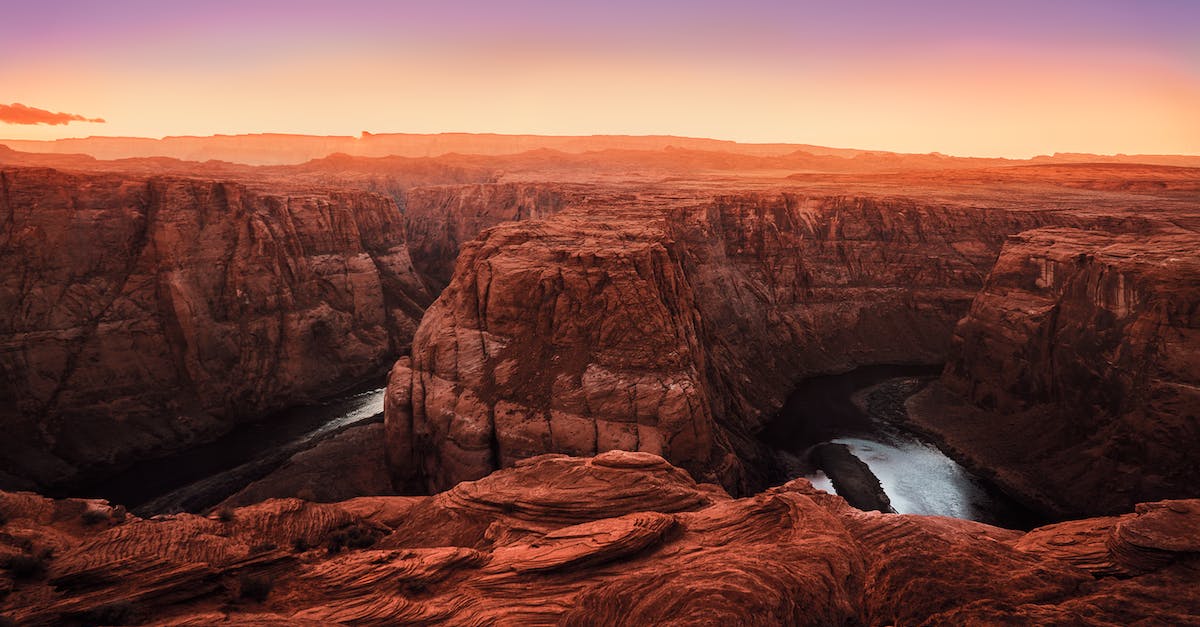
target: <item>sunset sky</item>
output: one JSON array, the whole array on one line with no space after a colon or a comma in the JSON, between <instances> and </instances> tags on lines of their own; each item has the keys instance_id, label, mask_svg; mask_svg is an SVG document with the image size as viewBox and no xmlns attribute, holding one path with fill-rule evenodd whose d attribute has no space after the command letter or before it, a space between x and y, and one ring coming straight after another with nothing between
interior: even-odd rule
<instances>
[{"instance_id":1,"label":"sunset sky","mask_svg":"<svg viewBox=\"0 0 1200 627\"><path fill-rule=\"evenodd\" d=\"M0 138L41 139L95 135L149 136L259 132L338 134L457 131L556 134L671 134L751 141L783 141L912 152L1022 157L1059 151L1200 154L1200 3L1192 0L1088 0L976 2L918 0L682 2L623 0L589 3L531 0L513 2L259 1L69 1L8 3L0 20L0 105L21 105L105 122L73 120L66 124L0 124Z\"/></svg>"}]
</instances>

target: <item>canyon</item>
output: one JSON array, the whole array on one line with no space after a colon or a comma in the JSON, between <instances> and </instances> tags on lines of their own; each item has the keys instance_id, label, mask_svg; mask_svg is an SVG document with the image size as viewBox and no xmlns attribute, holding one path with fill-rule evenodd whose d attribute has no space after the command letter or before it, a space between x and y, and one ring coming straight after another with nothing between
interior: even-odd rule
<instances>
[{"instance_id":1,"label":"canyon","mask_svg":"<svg viewBox=\"0 0 1200 627\"><path fill-rule=\"evenodd\" d=\"M1190 456L1200 438L1200 172L1183 157L1130 163L1073 155L1019 162L652 138L362 137L356 151L307 140L226 155L245 163L179 161L181 142L111 144L120 153L40 154L0 149L0 423L9 435L0 452L0 562L32 566L0 571L0 614L25 625L152 621L157 624L690 623L760 616L762 624L1127 623L1152 614L1183 625L1200 613L1194 585L1200 575L1200 475ZM799 383L867 366L943 366L939 376L905 394L896 420L1052 523L1023 532L952 518L863 512L785 472L764 433ZM356 426L274 465L210 513L129 513L118 502L36 495L74 496L79 482L207 441L283 408L329 397L388 373L382 424ZM854 467L857 457L838 443L839 466ZM199 145L247 146L223 138Z\"/></svg>"},{"instance_id":2,"label":"canyon","mask_svg":"<svg viewBox=\"0 0 1200 627\"><path fill-rule=\"evenodd\" d=\"M642 186L633 197L593 194L546 219L508 223L485 231L462 250L454 276L422 320L410 356L401 360L390 374L387 420L389 461L398 482L411 490L443 490L544 451L586 456L614 448L658 453L702 480L721 484L733 494L750 494L765 487L766 455L755 437L789 392L802 379L877 364L950 364L938 389L951 397L929 408L949 429L958 426L942 406L977 405L976 441L953 449L972 466L1006 469L993 477L1019 497L1056 516L1116 513L1145 500L1191 495L1197 478L1184 449L1160 455L1161 449L1196 440L1195 338L1197 213L1192 183L1183 181L1150 209L1121 207L1127 196L1091 193L1110 184L1101 178L1080 182L1081 194L1023 184L981 204L976 186L946 184L919 197L893 197L845 183L803 190L708 193L702 190ZM992 299L1013 311L988 312L986 303L1001 282L1045 282L1044 269L1008 262L1022 233L1073 233L1083 249L1094 246L1138 266L1142 272L1096 270L1131 294L1081 278L1077 296L1104 292L1098 311L1070 312L1069 337L1053 338L1034 324L1012 327L1030 303L1008 291ZM1027 424L1092 433L1077 417L1096 385L1113 390L1111 429L1147 431L1122 451L1099 452L1069 436L1023 432L981 389L1008 384L1005 373L1028 377L1031 368L1054 380L1058 411L1029 418ZM990 451L999 440L1024 450L1031 437L1046 450L983 464L971 451ZM1124 393L1093 369L1095 358L1120 351ZM1042 477L1069 459L1084 477L1061 472L1053 489L1031 489L1015 476ZM1114 341L1105 312L1116 307L1137 335ZM972 325L1024 347L1000 354L987 337L963 339ZM1108 490L1117 467L1157 471L1129 479L1134 486ZM1008 399L1038 399L1024 380L1011 383ZM1133 369L1162 363L1149 389ZM1049 355L1047 340L1080 348ZM1120 170L1100 168L1089 175L1121 177ZM973 392L960 383L962 369L972 376ZM1039 468L1026 463L1037 454L1048 460ZM1149 308L1143 317L1127 310L1140 304ZM1113 459L1106 470L1092 462L1101 457Z\"/></svg>"}]
</instances>

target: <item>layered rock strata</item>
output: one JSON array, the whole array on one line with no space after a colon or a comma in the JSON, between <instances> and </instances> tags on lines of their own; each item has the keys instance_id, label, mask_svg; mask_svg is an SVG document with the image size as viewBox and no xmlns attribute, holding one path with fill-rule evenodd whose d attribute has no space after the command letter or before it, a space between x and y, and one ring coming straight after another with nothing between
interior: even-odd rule
<instances>
[{"instance_id":1,"label":"layered rock strata","mask_svg":"<svg viewBox=\"0 0 1200 627\"><path fill-rule=\"evenodd\" d=\"M1168 225L1127 234L1052 228L1028 231L1010 239L969 312L954 331L955 348L940 383L910 401L910 414L973 464L990 469L1002 484L1060 515L1124 512L1136 502L1196 494L1200 476L1194 456L1200 437L1200 233Z\"/></svg>"},{"instance_id":2,"label":"layered rock strata","mask_svg":"<svg viewBox=\"0 0 1200 627\"><path fill-rule=\"evenodd\" d=\"M434 293L440 292L450 280L461 247L485 229L505 222L547 217L559 211L570 202L581 202L585 194L586 186L522 184L510 184L417 187L406 190L399 198L403 205L408 243L413 262Z\"/></svg>"},{"instance_id":3,"label":"layered rock strata","mask_svg":"<svg viewBox=\"0 0 1200 627\"><path fill-rule=\"evenodd\" d=\"M486 231L464 247L450 285L428 311L414 339L412 357L392 369L386 419L391 463L398 483L412 490L439 490L546 451L585 455L619 448L660 454L699 477L740 493L763 486L762 451L755 435L799 378L876 363L941 363L955 323L966 311L1007 234L1048 223L1075 220L1059 213L919 204L907 199L758 193L706 198L644 193L621 202L575 206L551 218L506 224Z\"/></svg>"},{"instance_id":4,"label":"layered rock strata","mask_svg":"<svg viewBox=\"0 0 1200 627\"><path fill-rule=\"evenodd\" d=\"M140 520L98 501L52 500L25 493L0 493L0 561L0 615L23 625L138 623L166 625L617 624L891 625L900 624L1131 624L1145 620L1189 625L1200 610L1200 545L1196 543L1200 501L1171 501L1141 505L1135 513L1041 528L1025 534L954 519L859 512L801 479L750 498L733 500L717 486L699 484L655 455L614 451L589 459L544 455L433 497L373 497L321 505L288 498L205 516L183 514Z\"/></svg>"},{"instance_id":5,"label":"layered rock strata","mask_svg":"<svg viewBox=\"0 0 1200 627\"><path fill-rule=\"evenodd\" d=\"M415 274L406 248L401 215L390 199L368 193L305 189L266 192L234 182L167 177L71 174L48 169L4 168L0 173L0 421L4 431L0 475L8 485L44 485L71 478L80 469L162 451L229 428L235 421L334 392L378 371L379 365L406 348L429 296Z\"/></svg>"}]
</instances>

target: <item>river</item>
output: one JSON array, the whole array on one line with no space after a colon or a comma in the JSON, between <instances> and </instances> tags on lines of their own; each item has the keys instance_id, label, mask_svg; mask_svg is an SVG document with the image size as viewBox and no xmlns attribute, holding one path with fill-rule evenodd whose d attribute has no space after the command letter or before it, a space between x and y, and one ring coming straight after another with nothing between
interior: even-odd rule
<instances>
[{"instance_id":1,"label":"river","mask_svg":"<svg viewBox=\"0 0 1200 627\"><path fill-rule=\"evenodd\" d=\"M164 457L139 461L121 472L94 484L73 490L70 495L103 498L115 504L122 504L141 516L182 511L197 512L211 507L284 463L289 457L346 428L382 419L384 388L374 383L319 403L276 412L260 421L243 424L217 439Z\"/></svg>"},{"instance_id":2,"label":"river","mask_svg":"<svg viewBox=\"0 0 1200 627\"><path fill-rule=\"evenodd\" d=\"M803 381L788 398L784 407L764 431L763 438L776 452L779 481L805 475L817 487L834 493L832 480L811 463L808 453L813 447L825 442L843 444L875 474L896 513L939 515L973 520L1010 528L1027 529L1044 522L1041 517L1017 503L987 481L975 475L904 426L904 401L937 376L941 367L917 366L870 366L839 375L816 377Z\"/></svg>"},{"instance_id":3,"label":"river","mask_svg":"<svg viewBox=\"0 0 1200 627\"><path fill-rule=\"evenodd\" d=\"M799 384L762 436L776 450L777 483L803 475L819 488L834 492L832 482L808 460L808 451L825 441L844 445L876 475L894 510L899 513L940 515L969 519L1012 528L1029 528L1044 521L904 427L903 401L935 377L941 368L918 366L872 366L844 374L811 378ZM384 389L374 384L318 404L278 412L261 421L244 424L216 440L161 458L142 460L110 478L72 491L72 496L99 497L123 505L142 516L183 511L199 512L211 507L284 463L290 456L347 427L382 419Z\"/></svg>"}]
</instances>

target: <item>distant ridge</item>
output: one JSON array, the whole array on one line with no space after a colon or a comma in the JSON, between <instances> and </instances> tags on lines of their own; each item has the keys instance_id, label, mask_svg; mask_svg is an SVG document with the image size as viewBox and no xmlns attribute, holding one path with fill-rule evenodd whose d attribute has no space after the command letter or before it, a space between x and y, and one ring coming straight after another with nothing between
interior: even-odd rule
<instances>
[{"instance_id":1,"label":"distant ridge","mask_svg":"<svg viewBox=\"0 0 1200 627\"><path fill-rule=\"evenodd\" d=\"M599 135L577 136L521 135L485 133L440 133L432 134L398 133L375 134L364 131L360 136L323 136L273 133L201 136L171 136L160 139L129 137L95 137L49 140L0 140L1 144L17 151L58 154L82 154L105 160L158 157L204 162L212 160L251 165L294 165L337 154L361 157L436 157L449 154L494 156L519 154L540 150L577 154L611 151L661 151L670 149L760 157L783 157L800 153L818 157L894 162L899 168L910 162L928 165L937 161L985 164L1131 163L1200 167L1200 156L1180 155L1098 155L1082 153L1062 153L1025 160L991 159L946 156L939 153L911 154L784 143L743 143L725 140L659 135Z\"/></svg>"},{"instance_id":2,"label":"distant ridge","mask_svg":"<svg viewBox=\"0 0 1200 627\"><path fill-rule=\"evenodd\" d=\"M281 165L296 164L338 153L356 156L379 157L385 156L432 157L448 154L505 155L547 149L568 153L580 153L607 150L662 150L669 147L760 156L780 156L800 150L815 154L852 158L865 151L785 143L759 144L664 135L654 136L601 135L587 136L551 136L455 133L419 134L398 133L376 134L365 132L360 136L322 136L279 134L215 135L205 137L171 136L160 139L128 137L93 137L55 140L0 140L14 150L43 153L87 154L99 159L170 157L192 161L220 160L253 165Z\"/></svg>"}]
</instances>

